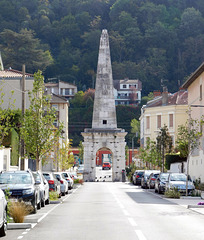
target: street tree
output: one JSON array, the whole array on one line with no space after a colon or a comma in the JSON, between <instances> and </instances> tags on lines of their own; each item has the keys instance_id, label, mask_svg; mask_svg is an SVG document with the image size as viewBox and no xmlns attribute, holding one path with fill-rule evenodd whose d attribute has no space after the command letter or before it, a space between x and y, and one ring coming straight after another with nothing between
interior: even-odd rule
<instances>
[{"instance_id":1,"label":"street tree","mask_svg":"<svg viewBox=\"0 0 204 240\"><path fill-rule=\"evenodd\" d=\"M172 139L168 131L168 129L166 125L164 125L160 130L158 135L156 139L157 143L156 145L158 153L162 160L162 172L164 172L164 168L165 156L166 153L170 153L172 151L173 143L172 144Z\"/></svg>"},{"instance_id":2,"label":"street tree","mask_svg":"<svg viewBox=\"0 0 204 240\"><path fill-rule=\"evenodd\" d=\"M146 162L146 167L148 164L150 168L161 167L161 157L156 146L156 141L154 141L149 138L148 138L146 143L146 147L142 148L140 148L139 155L140 159L142 159L145 164Z\"/></svg>"},{"instance_id":3,"label":"street tree","mask_svg":"<svg viewBox=\"0 0 204 240\"><path fill-rule=\"evenodd\" d=\"M200 121L190 118L189 118L185 125L180 125L178 128L178 133L176 143L177 146L176 147L179 152L181 157L187 158L187 177L189 174L189 166L190 156L193 152L194 150L198 148L200 143L199 141L201 136L202 136L202 132L200 132L200 125L201 127L203 123L203 119ZM186 181L186 197L188 194L188 181Z\"/></svg>"},{"instance_id":4,"label":"street tree","mask_svg":"<svg viewBox=\"0 0 204 240\"><path fill-rule=\"evenodd\" d=\"M74 156L72 151L71 150L71 142L66 139L63 139L61 143L59 144L59 148L57 152L57 157L56 159L58 168L64 170L64 171L68 169L74 165Z\"/></svg>"},{"instance_id":5,"label":"street tree","mask_svg":"<svg viewBox=\"0 0 204 240\"><path fill-rule=\"evenodd\" d=\"M56 118L56 114L54 108L51 107L50 101L50 97L44 94L44 79L40 70L34 75L33 90L29 92L30 107L26 111L22 121L21 134L22 138L24 139L26 152L26 156L32 158L36 159L36 166L37 170L41 169L41 163L42 157L49 153L53 151L53 146L58 140L61 135L62 129L63 128L62 124L56 129L53 124L53 123Z\"/></svg>"}]
</instances>

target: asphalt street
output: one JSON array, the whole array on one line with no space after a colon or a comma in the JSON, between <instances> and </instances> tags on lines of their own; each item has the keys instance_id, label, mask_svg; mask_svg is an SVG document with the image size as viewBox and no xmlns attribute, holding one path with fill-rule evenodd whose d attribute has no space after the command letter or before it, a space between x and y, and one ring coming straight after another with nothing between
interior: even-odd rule
<instances>
[{"instance_id":1,"label":"asphalt street","mask_svg":"<svg viewBox=\"0 0 204 240\"><path fill-rule=\"evenodd\" d=\"M64 198L62 203L49 206L46 211L46 207L38 212L38 223L33 223L33 227L25 230L9 230L7 236L1 239L8 240L22 239L25 240L43 240L45 239L54 240L58 239L63 240L71 239L78 240L102 240L106 239L113 240L156 240L173 240L177 239L182 240L204 240L204 234L203 226L204 220L204 215L187 208L188 202L191 201L187 199L171 200L165 199L152 191L142 189L129 183L96 182L86 183ZM196 204L199 200L194 198L191 204Z\"/></svg>"}]
</instances>

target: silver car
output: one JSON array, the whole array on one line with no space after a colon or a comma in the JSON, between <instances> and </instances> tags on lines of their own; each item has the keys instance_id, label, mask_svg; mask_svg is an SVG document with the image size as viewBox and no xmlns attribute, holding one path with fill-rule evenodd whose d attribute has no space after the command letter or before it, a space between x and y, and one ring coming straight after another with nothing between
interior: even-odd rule
<instances>
[{"instance_id":1,"label":"silver car","mask_svg":"<svg viewBox=\"0 0 204 240\"><path fill-rule=\"evenodd\" d=\"M54 172L55 175L58 180L59 182L60 180L60 185L61 195L64 196L66 195L64 194L68 194L68 183L64 176L62 172Z\"/></svg>"},{"instance_id":2,"label":"silver car","mask_svg":"<svg viewBox=\"0 0 204 240\"><path fill-rule=\"evenodd\" d=\"M7 202L3 191L0 188L0 237L1 237L6 235L7 225Z\"/></svg>"},{"instance_id":3,"label":"silver car","mask_svg":"<svg viewBox=\"0 0 204 240\"><path fill-rule=\"evenodd\" d=\"M186 174L182 173L170 173L167 182L166 180L165 191L172 189L176 189L181 193L185 194L186 192L186 184L187 178ZM188 194L192 193L192 191L196 188L191 180L191 179L188 179Z\"/></svg>"}]
</instances>

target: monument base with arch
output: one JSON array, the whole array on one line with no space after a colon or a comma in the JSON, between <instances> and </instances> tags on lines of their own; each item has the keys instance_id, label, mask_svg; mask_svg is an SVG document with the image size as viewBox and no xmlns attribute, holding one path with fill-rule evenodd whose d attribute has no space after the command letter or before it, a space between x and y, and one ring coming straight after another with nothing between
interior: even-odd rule
<instances>
[{"instance_id":1,"label":"monument base with arch","mask_svg":"<svg viewBox=\"0 0 204 240\"><path fill-rule=\"evenodd\" d=\"M84 138L83 147L84 145L84 181L88 181L91 182L95 181L96 177L96 154L98 150L103 149L107 149L111 151L112 155L112 181L122 181L122 172L125 168L125 145L126 147L125 137L127 133L122 129L85 129L85 131L81 133Z\"/></svg>"}]
</instances>

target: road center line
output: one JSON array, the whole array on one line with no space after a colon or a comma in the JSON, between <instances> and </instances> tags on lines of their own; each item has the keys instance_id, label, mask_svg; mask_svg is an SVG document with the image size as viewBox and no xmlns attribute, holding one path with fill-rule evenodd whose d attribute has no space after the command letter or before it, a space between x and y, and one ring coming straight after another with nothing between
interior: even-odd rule
<instances>
[{"instance_id":1,"label":"road center line","mask_svg":"<svg viewBox=\"0 0 204 240\"><path fill-rule=\"evenodd\" d=\"M137 226L137 224L133 218L128 218L129 221L132 226L135 227Z\"/></svg>"},{"instance_id":2,"label":"road center line","mask_svg":"<svg viewBox=\"0 0 204 240\"><path fill-rule=\"evenodd\" d=\"M127 210L123 209L123 211L124 215L129 216L130 215Z\"/></svg>"},{"instance_id":3,"label":"road center line","mask_svg":"<svg viewBox=\"0 0 204 240\"><path fill-rule=\"evenodd\" d=\"M139 239L140 240L147 240L145 236L143 234L141 230L135 230L136 233Z\"/></svg>"},{"instance_id":4,"label":"road center line","mask_svg":"<svg viewBox=\"0 0 204 240\"><path fill-rule=\"evenodd\" d=\"M16 239L22 239L23 237L24 236L20 236Z\"/></svg>"}]
</instances>

